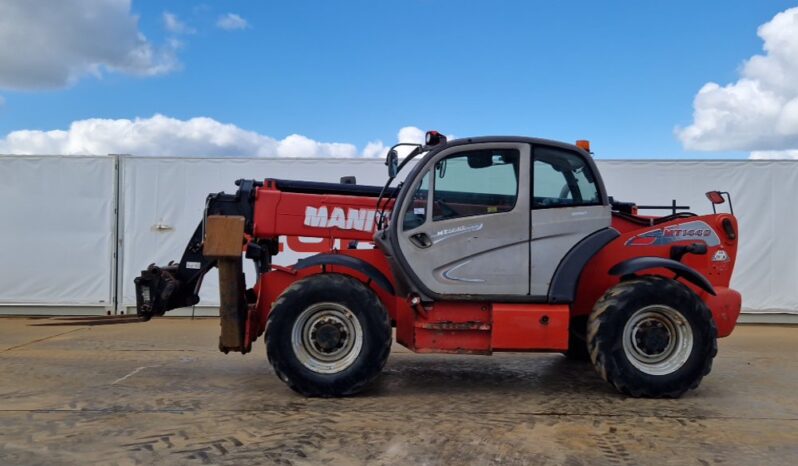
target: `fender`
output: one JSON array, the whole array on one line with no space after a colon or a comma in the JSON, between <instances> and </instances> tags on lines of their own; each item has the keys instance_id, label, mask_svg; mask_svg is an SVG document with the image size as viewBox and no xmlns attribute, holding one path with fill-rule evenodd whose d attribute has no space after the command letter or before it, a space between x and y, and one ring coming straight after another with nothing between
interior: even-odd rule
<instances>
[{"instance_id":1,"label":"fender","mask_svg":"<svg viewBox=\"0 0 798 466\"><path fill-rule=\"evenodd\" d=\"M371 264L361 259L343 254L338 254L322 253L300 260L290 268L297 270L301 270L309 267L331 265L338 266L354 270L363 274L370 278L376 284L392 295L396 295L393 285L382 272Z\"/></svg>"},{"instance_id":2,"label":"fender","mask_svg":"<svg viewBox=\"0 0 798 466\"><path fill-rule=\"evenodd\" d=\"M605 246L620 235L616 229L609 227L597 231L587 236L575 245L571 249L563 258L553 274L548 294L548 303L571 303L576 295L577 285L583 269L590 259Z\"/></svg>"},{"instance_id":3,"label":"fender","mask_svg":"<svg viewBox=\"0 0 798 466\"><path fill-rule=\"evenodd\" d=\"M660 257L646 256L629 259L619 263L610 268L609 275L620 276L632 275L636 272L644 270L660 268L666 268L677 274L677 277L681 277L697 286L711 295L715 296L716 293L712 285L707 278L692 268L680 262L673 260Z\"/></svg>"}]
</instances>

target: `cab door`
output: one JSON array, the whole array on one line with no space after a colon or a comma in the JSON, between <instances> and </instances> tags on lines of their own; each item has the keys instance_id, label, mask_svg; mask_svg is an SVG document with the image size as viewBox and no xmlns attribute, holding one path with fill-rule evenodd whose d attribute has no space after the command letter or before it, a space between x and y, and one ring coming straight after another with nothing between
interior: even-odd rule
<instances>
[{"instance_id":1,"label":"cab door","mask_svg":"<svg viewBox=\"0 0 798 466\"><path fill-rule=\"evenodd\" d=\"M473 296L523 295L529 294L530 158L531 147L525 143L485 143L456 146L443 151L427 161L410 188L414 194L403 201L401 218L404 222L397 229L397 239L400 252L416 282L434 294Z\"/></svg>"},{"instance_id":2,"label":"cab door","mask_svg":"<svg viewBox=\"0 0 798 466\"><path fill-rule=\"evenodd\" d=\"M532 175L532 193L530 265L530 294L541 298L547 296L553 275L561 261L574 246L589 235L611 226L611 212L603 186L593 164L584 154L561 147L536 145L533 152Z\"/></svg>"}]
</instances>

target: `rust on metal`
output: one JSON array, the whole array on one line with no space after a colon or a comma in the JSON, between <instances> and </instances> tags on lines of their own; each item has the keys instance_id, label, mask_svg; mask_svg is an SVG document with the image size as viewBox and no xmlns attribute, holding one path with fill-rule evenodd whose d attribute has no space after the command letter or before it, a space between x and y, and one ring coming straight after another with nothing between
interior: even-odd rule
<instances>
[{"instance_id":1,"label":"rust on metal","mask_svg":"<svg viewBox=\"0 0 798 466\"><path fill-rule=\"evenodd\" d=\"M248 310L245 295L245 284L241 256L235 259L225 258L218 261L220 292L220 319L221 333L219 343L220 350L224 352L232 351L249 352L251 345L247 343L246 333Z\"/></svg>"},{"instance_id":2,"label":"rust on metal","mask_svg":"<svg viewBox=\"0 0 798 466\"><path fill-rule=\"evenodd\" d=\"M433 330L469 330L488 331L492 329L489 323L476 321L461 322L444 321L442 322L416 322L415 325L418 328Z\"/></svg>"},{"instance_id":3,"label":"rust on metal","mask_svg":"<svg viewBox=\"0 0 798 466\"><path fill-rule=\"evenodd\" d=\"M233 258L241 256L245 239L244 232L245 218L242 216L232 216L212 215L207 217L205 224L205 236L203 246L203 253L206 257L219 258Z\"/></svg>"},{"instance_id":4,"label":"rust on metal","mask_svg":"<svg viewBox=\"0 0 798 466\"><path fill-rule=\"evenodd\" d=\"M249 310L246 298L246 289L242 260L242 247L245 241L244 230L245 219L241 216L218 216L208 216L205 226L205 236L203 246L203 253L208 257L216 258L219 272L220 307L220 320L221 332L219 342L219 347L222 352L237 351L245 354L251 350L251 339L248 333Z\"/></svg>"}]
</instances>

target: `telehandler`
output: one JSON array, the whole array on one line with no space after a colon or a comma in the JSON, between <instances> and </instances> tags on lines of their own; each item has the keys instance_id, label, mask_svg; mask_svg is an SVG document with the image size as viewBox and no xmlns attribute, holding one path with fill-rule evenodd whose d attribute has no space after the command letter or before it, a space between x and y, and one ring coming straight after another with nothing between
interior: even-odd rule
<instances>
[{"instance_id":1,"label":"telehandler","mask_svg":"<svg viewBox=\"0 0 798 466\"><path fill-rule=\"evenodd\" d=\"M441 133L428 131L425 144L397 144L387 154L388 180L384 187L356 185L351 178L335 183L281 180L238 180L235 194L209 194L203 216L178 263L151 265L135 280L138 316L146 320L171 310L196 304L203 276L215 267L220 271L220 350L247 353L258 336L265 334L268 358L276 374L292 389L306 396L344 396L359 392L378 376L389 355L394 327L397 342L415 352L489 354L496 352L561 352L572 358L589 359L602 377L623 393L636 397L678 397L697 386L710 371L717 349L716 339L731 334L741 309L741 295L729 286L737 252L738 228L728 192L707 192L714 214L700 216L673 208L670 216L641 216L638 206L609 198L585 140L574 145L525 137L476 137L448 141ZM273 265L272 258L280 251L280 237L313 237L325 242L329 249L288 266ZM242 256L252 260L258 276L252 289L245 286ZM392 182L411 160L419 160L395 189ZM729 213L717 213L716 206L728 201ZM400 164L398 150L408 152Z\"/></svg>"}]
</instances>

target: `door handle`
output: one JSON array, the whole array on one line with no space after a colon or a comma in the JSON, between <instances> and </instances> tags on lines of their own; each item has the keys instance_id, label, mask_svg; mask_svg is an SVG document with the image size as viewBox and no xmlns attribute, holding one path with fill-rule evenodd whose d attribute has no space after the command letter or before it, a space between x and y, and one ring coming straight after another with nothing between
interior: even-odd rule
<instances>
[{"instance_id":1,"label":"door handle","mask_svg":"<svg viewBox=\"0 0 798 466\"><path fill-rule=\"evenodd\" d=\"M433 244L429 236L425 233L417 233L409 237L410 241L415 245L420 248L428 248Z\"/></svg>"}]
</instances>

